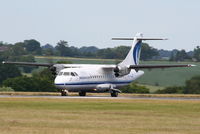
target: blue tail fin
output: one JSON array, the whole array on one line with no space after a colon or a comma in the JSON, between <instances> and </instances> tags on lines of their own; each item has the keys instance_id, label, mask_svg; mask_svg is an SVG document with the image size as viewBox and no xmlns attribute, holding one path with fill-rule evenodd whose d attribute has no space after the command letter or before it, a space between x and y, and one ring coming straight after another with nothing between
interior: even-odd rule
<instances>
[{"instance_id":1,"label":"blue tail fin","mask_svg":"<svg viewBox=\"0 0 200 134\"><path fill-rule=\"evenodd\" d=\"M142 34L140 34L138 35L137 33L137 36L133 38L133 43L131 48L127 56L126 57L119 65L123 66L132 65L137 65L139 64L140 54L141 50L142 40L138 40L137 38L141 38L142 36Z\"/></svg>"}]
</instances>

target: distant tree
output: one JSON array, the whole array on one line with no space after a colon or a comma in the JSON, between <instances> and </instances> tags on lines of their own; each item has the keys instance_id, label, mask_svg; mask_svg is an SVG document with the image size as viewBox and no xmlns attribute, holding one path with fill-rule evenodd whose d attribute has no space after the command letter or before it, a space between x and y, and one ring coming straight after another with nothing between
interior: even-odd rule
<instances>
[{"instance_id":1,"label":"distant tree","mask_svg":"<svg viewBox=\"0 0 200 134\"><path fill-rule=\"evenodd\" d=\"M81 54L78 49L77 47L71 46L69 48L70 54L69 52L68 56L75 57L79 57Z\"/></svg>"},{"instance_id":2,"label":"distant tree","mask_svg":"<svg viewBox=\"0 0 200 134\"><path fill-rule=\"evenodd\" d=\"M109 48L104 48L106 49L99 49L97 52L97 57L100 58L110 59L114 59L115 57L115 51L114 53L113 49Z\"/></svg>"},{"instance_id":3,"label":"distant tree","mask_svg":"<svg viewBox=\"0 0 200 134\"><path fill-rule=\"evenodd\" d=\"M47 49L42 49L42 54L46 56L53 56L54 54L54 50L50 48L45 48Z\"/></svg>"},{"instance_id":4,"label":"distant tree","mask_svg":"<svg viewBox=\"0 0 200 134\"><path fill-rule=\"evenodd\" d=\"M54 55L54 51L55 51L53 46L49 44L45 44L47 45L42 46L42 54L46 56L50 56Z\"/></svg>"},{"instance_id":5,"label":"distant tree","mask_svg":"<svg viewBox=\"0 0 200 134\"><path fill-rule=\"evenodd\" d=\"M29 40L25 40L24 42L24 46L28 52L31 52L31 54L41 55L41 51L40 42L37 41L33 39Z\"/></svg>"},{"instance_id":6,"label":"distant tree","mask_svg":"<svg viewBox=\"0 0 200 134\"><path fill-rule=\"evenodd\" d=\"M144 86L140 86L134 83L132 83L120 89L123 93L149 93L150 92L148 88Z\"/></svg>"},{"instance_id":7,"label":"distant tree","mask_svg":"<svg viewBox=\"0 0 200 134\"><path fill-rule=\"evenodd\" d=\"M28 55L24 56L20 56L18 60L16 61L25 62L35 62L35 59L33 55ZM26 73L32 73L30 72L34 69L36 69L36 67L26 66L21 66L23 67L23 71Z\"/></svg>"},{"instance_id":8,"label":"distant tree","mask_svg":"<svg viewBox=\"0 0 200 134\"><path fill-rule=\"evenodd\" d=\"M166 87L166 88L161 90L157 90L155 93L160 94L182 94L184 90L184 87L173 86L171 87Z\"/></svg>"},{"instance_id":9,"label":"distant tree","mask_svg":"<svg viewBox=\"0 0 200 134\"><path fill-rule=\"evenodd\" d=\"M50 70L51 69L46 68L41 70L40 70L36 72L37 71L33 71L32 75L33 77L37 77L43 79L47 79L47 80L52 82L53 84L55 77Z\"/></svg>"},{"instance_id":10,"label":"distant tree","mask_svg":"<svg viewBox=\"0 0 200 134\"><path fill-rule=\"evenodd\" d=\"M194 53L193 58L194 58L198 61L200 61L200 47L198 46L194 49Z\"/></svg>"},{"instance_id":11,"label":"distant tree","mask_svg":"<svg viewBox=\"0 0 200 134\"><path fill-rule=\"evenodd\" d=\"M24 55L14 56L10 55L8 59L8 61L24 62L35 62L35 57L32 55ZM19 66L20 70L26 73L30 73L32 70L37 68L38 67L28 66Z\"/></svg>"},{"instance_id":12,"label":"distant tree","mask_svg":"<svg viewBox=\"0 0 200 134\"><path fill-rule=\"evenodd\" d=\"M192 77L189 81L188 79L185 83L185 89L184 93L189 94L200 94L200 76L196 76Z\"/></svg>"},{"instance_id":13,"label":"distant tree","mask_svg":"<svg viewBox=\"0 0 200 134\"><path fill-rule=\"evenodd\" d=\"M172 52L170 57L169 60L170 61L175 61L175 57L173 52Z\"/></svg>"},{"instance_id":14,"label":"distant tree","mask_svg":"<svg viewBox=\"0 0 200 134\"><path fill-rule=\"evenodd\" d=\"M33 73L33 76L31 77L23 76L12 78L6 79L8 80L3 81L3 86L10 87L16 91L26 91L41 92L39 91L46 92L52 92L57 91L53 83L54 77L51 73L51 71L47 69L45 69L37 73Z\"/></svg>"},{"instance_id":15,"label":"distant tree","mask_svg":"<svg viewBox=\"0 0 200 134\"><path fill-rule=\"evenodd\" d=\"M143 43L142 45L140 59L143 60L149 60L153 58L153 56L158 56L159 52L158 54L158 50L150 46L146 43Z\"/></svg>"},{"instance_id":16,"label":"distant tree","mask_svg":"<svg viewBox=\"0 0 200 134\"><path fill-rule=\"evenodd\" d=\"M48 43L40 48L45 49L50 49L48 48L53 49L55 48L50 44L49 45Z\"/></svg>"},{"instance_id":17,"label":"distant tree","mask_svg":"<svg viewBox=\"0 0 200 134\"><path fill-rule=\"evenodd\" d=\"M3 41L0 41L0 46L3 46L4 45Z\"/></svg>"},{"instance_id":18,"label":"distant tree","mask_svg":"<svg viewBox=\"0 0 200 134\"><path fill-rule=\"evenodd\" d=\"M28 53L25 48L25 44L22 42L19 42L15 43L15 44L11 46L10 51L9 49L10 56L17 56L26 55Z\"/></svg>"},{"instance_id":19,"label":"distant tree","mask_svg":"<svg viewBox=\"0 0 200 134\"><path fill-rule=\"evenodd\" d=\"M96 53L98 50L98 48L94 46L88 46L90 47L84 46L82 47L78 50L82 53Z\"/></svg>"},{"instance_id":20,"label":"distant tree","mask_svg":"<svg viewBox=\"0 0 200 134\"><path fill-rule=\"evenodd\" d=\"M96 57L96 54L99 49L97 47L93 46L89 46L89 47L84 46L78 49L77 50L77 51L80 55L82 57L94 57L92 58Z\"/></svg>"},{"instance_id":21,"label":"distant tree","mask_svg":"<svg viewBox=\"0 0 200 134\"><path fill-rule=\"evenodd\" d=\"M114 50L115 58L116 59L124 59L128 53L131 47L127 46L120 46L116 47L112 50Z\"/></svg>"},{"instance_id":22,"label":"distant tree","mask_svg":"<svg viewBox=\"0 0 200 134\"><path fill-rule=\"evenodd\" d=\"M182 61L191 59L190 55L189 57L185 50L181 49L183 50L177 51L177 52L174 58L176 62L177 61Z\"/></svg>"},{"instance_id":23,"label":"distant tree","mask_svg":"<svg viewBox=\"0 0 200 134\"><path fill-rule=\"evenodd\" d=\"M71 54L70 49L68 45L68 42L63 40L62 40L58 42L56 48L55 46L56 50L60 53L60 56L70 56Z\"/></svg>"},{"instance_id":24,"label":"distant tree","mask_svg":"<svg viewBox=\"0 0 200 134\"><path fill-rule=\"evenodd\" d=\"M0 73L1 71L0 78L0 85L1 85L3 81L9 78L18 77L16 76L21 76L21 74L19 70L16 66L12 65L8 65L0 64Z\"/></svg>"}]
</instances>

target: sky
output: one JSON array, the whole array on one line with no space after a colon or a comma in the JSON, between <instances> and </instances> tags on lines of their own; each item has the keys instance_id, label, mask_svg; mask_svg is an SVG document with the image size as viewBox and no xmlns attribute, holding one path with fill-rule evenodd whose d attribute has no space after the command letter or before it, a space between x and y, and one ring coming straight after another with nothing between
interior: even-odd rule
<instances>
[{"instance_id":1,"label":"sky","mask_svg":"<svg viewBox=\"0 0 200 134\"><path fill-rule=\"evenodd\" d=\"M137 33L143 33L144 37L159 37L170 38L166 41L145 41L155 48L168 50L177 49L193 50L198 45L200 45L200 0L0 0L0 41L10 43L14 43L30 39L36 39L43 45L48 43L55 46L58 41L63 40L68 41L69 45L78 47L85 46L95 46L101 48L113 47L121 45L131 45L131 41L112 41L111 37L133 37Z\"/></svg>"}]
</instances>

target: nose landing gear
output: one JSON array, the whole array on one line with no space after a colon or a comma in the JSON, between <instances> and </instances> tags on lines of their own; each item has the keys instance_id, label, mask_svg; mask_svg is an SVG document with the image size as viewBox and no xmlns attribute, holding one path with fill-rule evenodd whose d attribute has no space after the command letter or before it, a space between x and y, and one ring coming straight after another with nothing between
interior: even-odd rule
<instances>
[{"instance_id":1,"label":"nose landing gear","mask_svg":"<svg viewBox=\"0 0 200 134\"><path fill-rule=\"evenodd\" d=\"M64 89L62 90L61 91L61 96L68 96L68 90Z\"/></svg>"}]
</instances>

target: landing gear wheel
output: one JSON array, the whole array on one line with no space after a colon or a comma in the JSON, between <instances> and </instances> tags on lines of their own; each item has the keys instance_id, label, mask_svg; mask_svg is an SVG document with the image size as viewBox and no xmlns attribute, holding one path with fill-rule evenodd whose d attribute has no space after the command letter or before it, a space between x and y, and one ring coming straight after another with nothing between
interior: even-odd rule
<instances>
[{"instance_id":1,"label":"landing gear wheel","mask_svg":"<svg viewBox=\"0 0 200 134\"><path fill-rule=\"evenodd\" d=\"M86 92L82 91L80 91L79 94L79 96L86 96Z\"/></svg>"},{"instance_id":2,"label":"landing gear wheel","mask_svg":"<svg viewBox=\"0 0 200 134\"><path fill-rule=\"evenodd\" d=\"M68 96L68 91L66 90L61 90L61 96Z\"/></svg>"},{"instance_id":3,"label":"landing gear wheel","mask_svg":"<svg viewBox=\"0 0 200 134\"><path fill-rule=\"evenodd\" d=\"M111 97L117 97L118 96L118 92L114 91L112 92L111 93Z\"/></svg>"}]
</instances>

